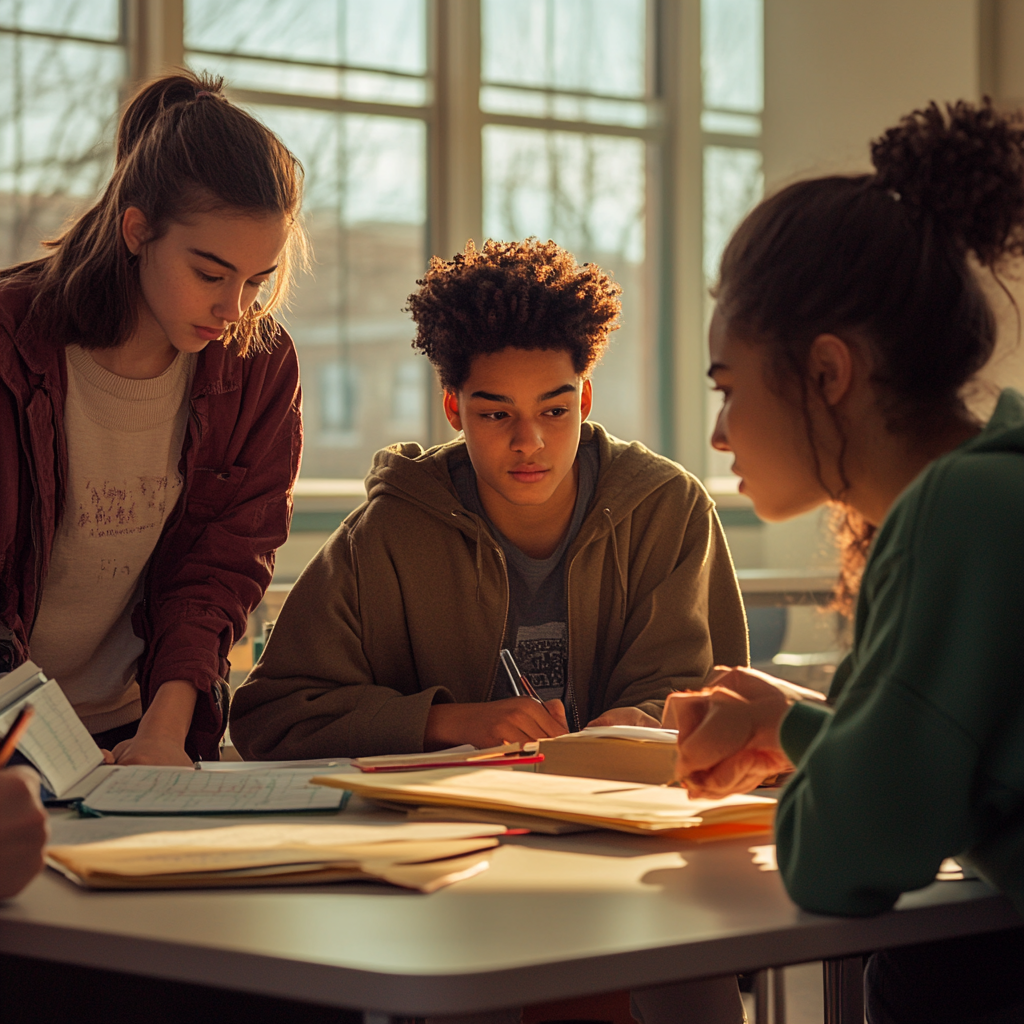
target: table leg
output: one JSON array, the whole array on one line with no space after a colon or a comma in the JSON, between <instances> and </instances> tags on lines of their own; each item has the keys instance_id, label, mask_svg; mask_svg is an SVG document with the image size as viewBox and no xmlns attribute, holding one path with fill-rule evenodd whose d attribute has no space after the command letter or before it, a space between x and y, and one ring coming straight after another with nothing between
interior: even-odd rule
<instances>
[{"instance_id":1,"label":"table leg","mask_svg":"<svg viewBox=\"0 0 1024 1024\"><path fill-rule=\"evenodd\" d=\"M763 969L756 972L753 976L753 991L755 1007L754 1014L755 1024L769 1024L769 969Z\"/></svg>"},{"instance_id":2,"label":"table leg","mask_svg":"<svg viewBox=\"0 0 1024 1024\"><path fill-rule=\"evenodd\" d=\"M786 1008L784 968L780 967L771 969L773 1016L773 1024L786 1024Z\"/></svg>"},{"instance_id":3,"label":"table leg","mask_svg":"<svg viewBox=\"0 0 1024 1024\"><path fill-rule=\"evenodd\" d=\"M823 961L824 985L824 1016L825 1024L864 1024L863 957L858 956Z\"/></svg>"}]
</instances>

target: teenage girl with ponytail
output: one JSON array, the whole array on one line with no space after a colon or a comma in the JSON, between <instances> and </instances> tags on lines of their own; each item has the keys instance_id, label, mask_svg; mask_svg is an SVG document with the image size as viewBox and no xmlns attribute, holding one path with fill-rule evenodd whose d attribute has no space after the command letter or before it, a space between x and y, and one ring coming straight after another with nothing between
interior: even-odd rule
<instances>
[{"instance_id":1,"label":"teenage girl with ponytail","mask_svg":"<svg viewBox=\"0 0 1024 1024\"><path fill-rule=\"evenodd\" d=\"M807 911L868 916L891 908L901 893L931 884L944 857L958 856L1024 907L1024 398L1004 390L987 425L977 421L963 402L964 388L992 355L997 327L979 277L999 278L1003 262L1024 251L1024 127L985 105L917 110L873 145L874 175L821 178L792 185L761 203L737 230L724 253L710 338L711 376L724 401L712 443L735 456L734 468L760 516L777 521L833 500L846 515L844 585L858 590L853 651L837 670L827 705L789 702L767 676L745 669L722 670L709 690L670 696L664 723L680 729L678 776L695 796L747 790L767 776L797 766L777 809L776 836L779 867L791 897ZM866 973L869 1021L1024 1021L1024 929L992 935L890 951L873 957Z\"/></svg>"},{"instance_id":2,"label":"teenage girl with ponytail","mask_svg":"<svg viewBox=\"0 0 1024 1024\"><path fill-rule=\"evenodd\" d=\"M271 579L275 549L286 539L301 443L299 376L292 342L270 314L286 297L292 265L304 248L298 221L302 168L272 132L224 98L220 81L183 72L148 83L130 103L119 122L114 173L99 201L72 223L41 258L0 272L0 673L31 658L58 681L98 743L120 763L190 764L194 758L215 759L226 716L228 654Z\"/></svg>"}]
</instances>

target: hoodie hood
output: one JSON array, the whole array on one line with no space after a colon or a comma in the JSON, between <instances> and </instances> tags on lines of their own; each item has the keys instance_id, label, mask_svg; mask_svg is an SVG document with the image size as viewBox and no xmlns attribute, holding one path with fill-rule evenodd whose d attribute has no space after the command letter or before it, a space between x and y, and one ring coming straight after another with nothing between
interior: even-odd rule
<instances>
[{"instance_id":1,"label":"hoodie hood","mask_svg":"<svg viewBox=\"0 0 1024 1024\"><path fill-rule=\"evenodd\" d=\"M957 451L974 453L991 452L1011 452L1024 454L1024 397L1016 389L1008 388L1001 392L995 410L985 427L978 435L959 447Z\"/></svg>"},{"instance_id":2,"label":"hoodie hood","mask_svg":"<svg viewBox=\"0 0 1024 1024\"><path fill-rule=\"evenodd\" d=\"M478 535L478 517L464 507L452 481L449 468L453 461L467 457L465 440L462 436L450 442L426 449L414 442L395 444L377 452L365 481L368 503L383 495L390 495L407 501L472 535ZM652 452L639 442L625 442L609 434L600 424L586 422L582 425L580 443L598 442L599 470L595 494L577 542L592 539L600 529L610 529L628 516L651 494L670 480L687 473L682 467Z\"/></svg>"}]
</instances>

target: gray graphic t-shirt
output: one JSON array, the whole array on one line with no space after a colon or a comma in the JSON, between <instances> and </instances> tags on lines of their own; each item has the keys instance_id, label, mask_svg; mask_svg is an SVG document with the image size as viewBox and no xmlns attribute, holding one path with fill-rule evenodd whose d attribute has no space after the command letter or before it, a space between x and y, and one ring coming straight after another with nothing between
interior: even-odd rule
<instances>
[{"instance_id":1,"label":"gray graphic t-shirt","mask_svg":"<svg viewBox=\"0 0 1024 1024\"><path fill-rule=\"evenodd\" d=\"M509 576L509 607L503 644L512 651L517 663L542 699L563 699L565 693L568 649L567 628L566 555L582 524L594 496L599 466L599 456L596 440L580 445L577 457L579 472L577 497L570 525L557 548L548 559L530 558L500 533L486 515L477 491L476 476L468 457L449 466L451 477L464 506L487 521L504 554ZM492 687L490 699L503 699L515 695L500 666Z\"/></svg>"}]
</instances>

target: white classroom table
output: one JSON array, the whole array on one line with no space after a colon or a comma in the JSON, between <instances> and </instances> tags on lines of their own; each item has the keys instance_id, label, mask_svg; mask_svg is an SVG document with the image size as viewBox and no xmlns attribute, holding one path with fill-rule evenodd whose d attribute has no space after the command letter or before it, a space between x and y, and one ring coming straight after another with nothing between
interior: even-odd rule
<instances>
[{"instance_id":1,"label":"white classroom table","mask_svg":"<svg viewBox=\"0 0 1024 1024\"><path fill-rule=\"evenodd\" d=\"M786 896L778 873L759 871L747 849L764 838L697 845L609 832L511 837L496 851L489 871L428 896L368 882L271 889L88 893L49 870L15 899L0 905L0 952L362 1010L367 1024L383 1024L389 1018L467 1013L817 960L835 961L825 1020L848 1024L858 1018L858 970L843 994L844 958L879 948L1021 926L1022 922L1008 900L976 881L942 882L903 897L895 911L870 919L827 918L802 912ZM154 829L212 826L242 818L82 820L67 810L54 815L54 842L83 841ZM354 800L341 819L347 822L399 819ZM334 816L288 817L292 821L332 821Z\"/></svg>"}]
</instances>

